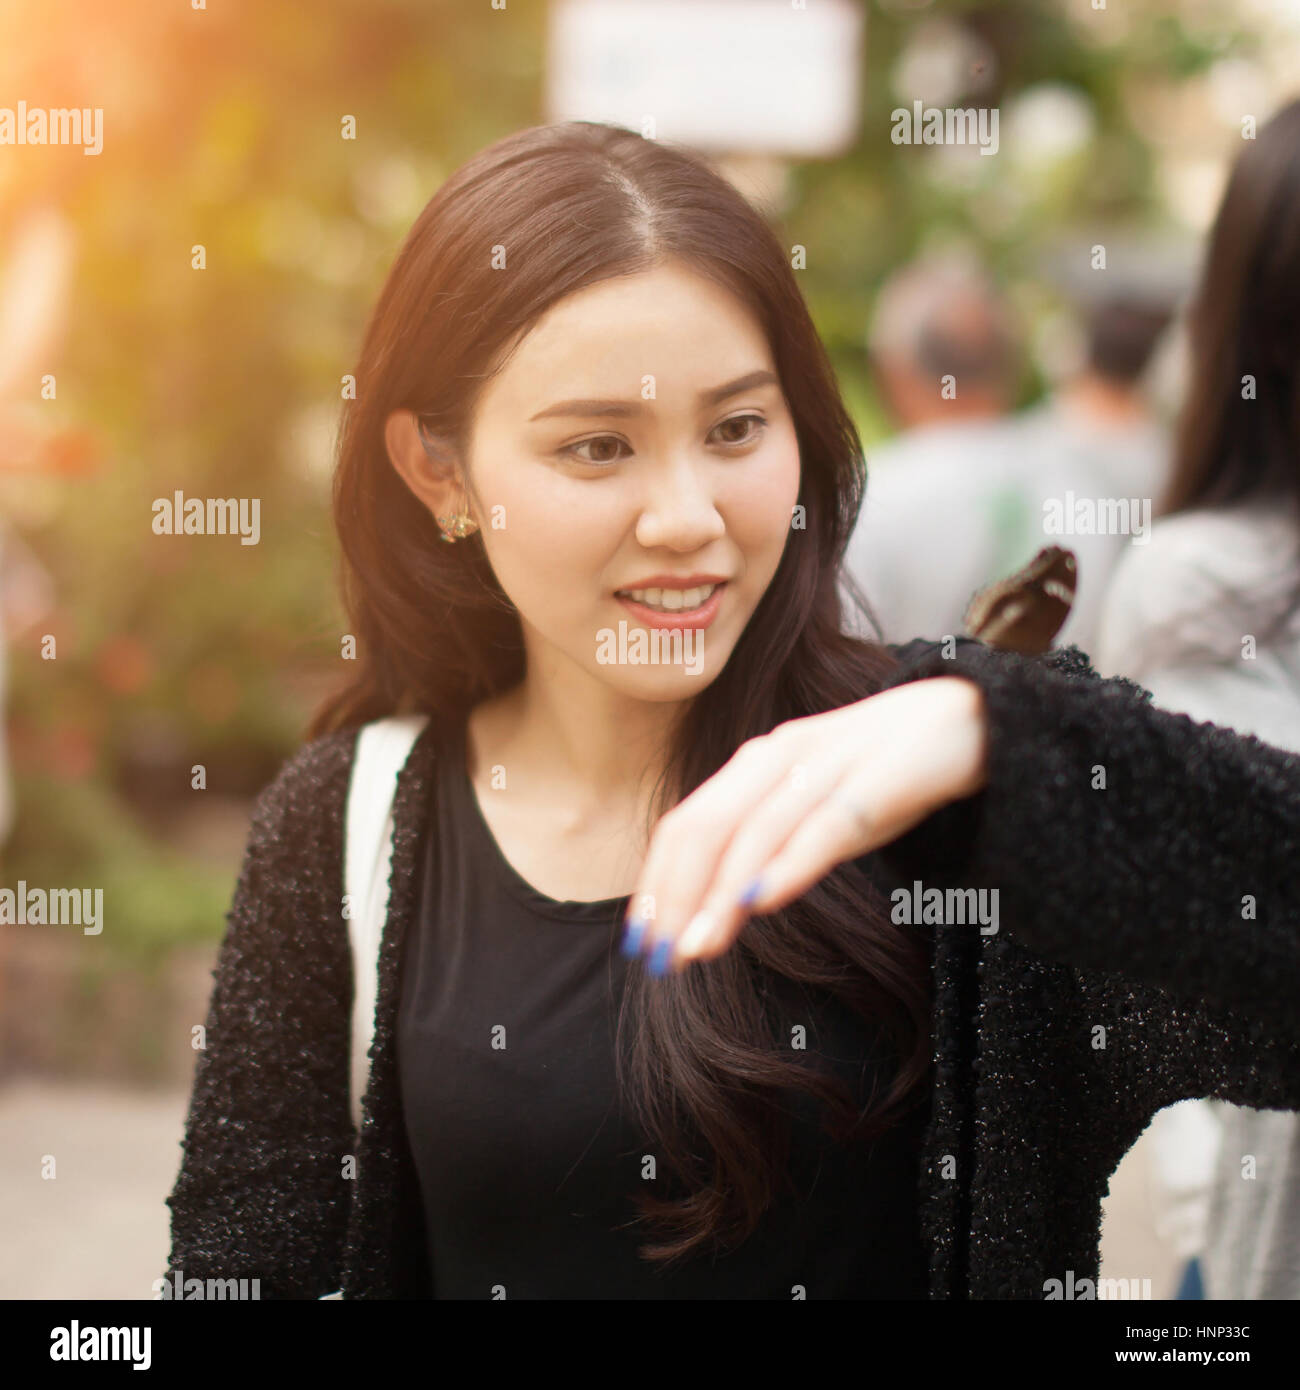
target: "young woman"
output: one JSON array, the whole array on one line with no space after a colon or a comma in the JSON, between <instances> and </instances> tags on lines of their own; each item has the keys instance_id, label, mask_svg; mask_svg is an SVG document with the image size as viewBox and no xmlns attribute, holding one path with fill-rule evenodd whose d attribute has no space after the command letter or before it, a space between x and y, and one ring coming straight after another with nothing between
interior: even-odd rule
<instances>
[{"instance_id":1,"label":"young woman","mask_svg":"<svg viewBox=\"0 0 1300 1390\"><path fill-rule=\"evenodd\" d=\"M1137 685L1098 679L1075 648L1040 662L961 641L887 648L842 634L836 571L862 497L859 443L781 244L741 196L698 157L609 126L575 123L522 131L475 156L434 195L399 254L366 333L340 446L335 505L358 665L258 805L223 945L172 1206L171 1270L187 1277L260 1277L263 1297L616 1298L1085 1297L1097 1273L1100 1203L1110 1174L1157 1108L1189 1095L1300 1108L1300 1029L1289 1011L1299 973L1294 868L1300 848L1300 758L1154 708ZM347 1107L352 969L342 905L343 824L358 726L398 711L429 716L398 780L392 869L363 1126L354 1136Z\"/></svg>"},{"instance_id":2,"label":"young woman","mask_svg":"<svg viewBox=\"0 0 1300 1390\"><path fill-rule=\"evenodd\" d=\"M1107 595L1096 655L1096 669L1140 680L1162 706L1249 733L1280 747L1300 752L1300 104L1288 104L1242 146L1211 233L1193 320L1192 372L1179 431L1172 488L1147 544L1127 550ZM1290 1111L1264 1111L1192 1101L1155 1119L1156 1136L1171 1159L1158 1170L1164 1191L1184 1208L1190 1248L1204 1250L1205 1294L1212 1298L1300 1298L1300 1116Z\"/></svg>"}]
</instances>

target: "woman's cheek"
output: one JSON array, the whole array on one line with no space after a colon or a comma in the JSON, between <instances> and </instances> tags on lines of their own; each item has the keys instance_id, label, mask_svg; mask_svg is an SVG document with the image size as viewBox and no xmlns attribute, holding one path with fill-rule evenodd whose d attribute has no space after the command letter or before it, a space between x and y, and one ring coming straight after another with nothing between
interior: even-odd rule
<instances>
[{"instance_id":1,"label":"woman's cheek","mask_svg":"<svg viewBox=\"0 0 1300 1390\"><path fill-rule=\"evenodd\" d=\"M501 529L493 535L487 557L508 597L533 625L557 635L572 624L591 626L593 609L599 608L604 593L600 577L608 565L609 536L619 534L613 523L577 505L557 506L555 497L531 499L517 496L504 507Z\"/></svg>"},{"instance_id":2,"label":"woman's cheek","mask_svg":"<svg viewBox=\"0 0 1300 1390\"><path fill-rule=\"evenodd\" d=\"M757 558L761 554L774 554L773 569L783 550L795 517L800 478L798 450L792 437L788 450L774 451L761 460L760 466L736 478L729 508L736 540Z\"/></svg>"},{"instance_id":3,"label":"woman's cheek","mask_svg":"<svg viewBox=\"0 0 1300 1390\"><path fill-rule=\"evenodd\" d=\"M489 511L491 534L485 538L489 561L509 594L507 580L527 588L556 585L571 569L565 554L579 527L572 508L567 509L553 482L531 479L527 473L535 470L503 469L484 479L484 496L491 499Z\"/></svg>"}]
</instances>

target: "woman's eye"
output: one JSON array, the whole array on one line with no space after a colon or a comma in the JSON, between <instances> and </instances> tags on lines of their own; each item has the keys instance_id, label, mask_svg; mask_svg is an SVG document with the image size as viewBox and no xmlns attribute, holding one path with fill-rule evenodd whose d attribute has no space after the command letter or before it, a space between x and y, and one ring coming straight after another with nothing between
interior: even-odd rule
<instances>
[{"instance_id":1,"label":"woman's eye","mask_svg":"<svg viewBox=\"0 0 1300 1390\"><path fill-rule=\"evenodd\" d=\"M589 448L601 449L612 445L616 447L623 445L623 441L614 436L600 436L581 441L566 448L563 452L571 455L581 462L600 467L607 467L618 461L617 454L613 457L590 457L577 453L578 449Z\"/></svg>"},{"instance_id":2,"label":"woman's eye","mask_svg":"<svg viewBox=\"0 0 1300 1390\"><path fill-rule=\"evenodd\" d=\"M625 442L616 436L608 435L590 438L565 447L562 453L590 466L606 469L619 461L618 448L627 448ZM726 447L735 448L754 443L768 424L761 415L748 414L723 420L712 432L725 431L733 427L753 425L753 429L744 429L732 437L719 441ZM584 449L593 450L592 454L579 453ZM602 457L600 451L606 451Z\"/></svg>"},{"instance_id":3,"label":"woman's eye","mask_svg":"<svg viewBox=\"0 0 1300 1390\"><path fill-rule=\"evenodd\" d=\"M720 423L716 428L721 431L730 426L743 425L752 421L755 427L752 431L743 432L739 437L724 440L730 447L754 442L766 427L766 422L763 417L753 414L747 414L742 416L732 417Z\"/></svg>"}]
</instances>

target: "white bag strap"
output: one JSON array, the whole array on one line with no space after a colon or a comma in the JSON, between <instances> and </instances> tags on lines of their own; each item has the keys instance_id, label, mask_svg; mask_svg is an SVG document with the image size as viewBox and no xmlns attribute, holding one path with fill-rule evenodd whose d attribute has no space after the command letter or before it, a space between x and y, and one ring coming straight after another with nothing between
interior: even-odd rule
<instances>
[{"instance_id":1,"label":"white bag strap","mask_svg":"<svg viewBox=\"0 0 1300 1390\"><path fill-rule=\"evenodd\" d=\"M354 991L351 1032L350 1103L354 1129L361 1129L361 1102L369 1080L369 1053L374 1031L377 1001L378 955L387 914L394 829L393 809L398 776L427 721L427 715L392 716L367 723L359 729L348 791L345 838L345 886L350 912L348 923L353 965Z\"/></svg>"}]
</instances>

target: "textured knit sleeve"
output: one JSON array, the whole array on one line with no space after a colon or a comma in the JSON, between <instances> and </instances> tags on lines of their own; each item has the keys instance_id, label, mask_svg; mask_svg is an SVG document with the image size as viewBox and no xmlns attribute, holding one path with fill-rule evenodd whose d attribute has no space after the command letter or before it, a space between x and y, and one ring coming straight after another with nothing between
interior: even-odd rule
<instances>
[{"instance_id":1,"label":"textured knit sleeve","mask_svg":"<svg viewBox=\"0 0 1300 1390\"><path fill-rule=\"evenodd\" d=\"M947 806L881 851L882 860L903 881L938 886L997 888L1006 939L1051 960L1088 971L1110 973L1167 992L1186 1004L1231 1009L1246 1017L1271 1018L1293 1037L1300 982L1300 756L1212 724L1158 709L1147 691L1123 678L1099 679L1077 647L1032 659L967 641L950 656L931 644L910 644L889 686L929 677L959 675L975 680L984 694L989 730L988 782L978 795Z\"/></svg>"},{"instance_id":2,"label":"textured knit sleeve","mask_svg":"<svg viewBox=\"0 0 1300 1390\"><path fill-rule=\"evenodd\" d=\"M198 1056L178 1178L169 1199L172 1246L166 1279L258 1279L260 1298L315 1298L338 1288L350 1186L344 1164L354 1145L346 1100L352 971L345 922L341 915L341 818L353 735L332 735L302 748L258 799L217 965L202 1049Z\"/></svg>"}]
</instances>

